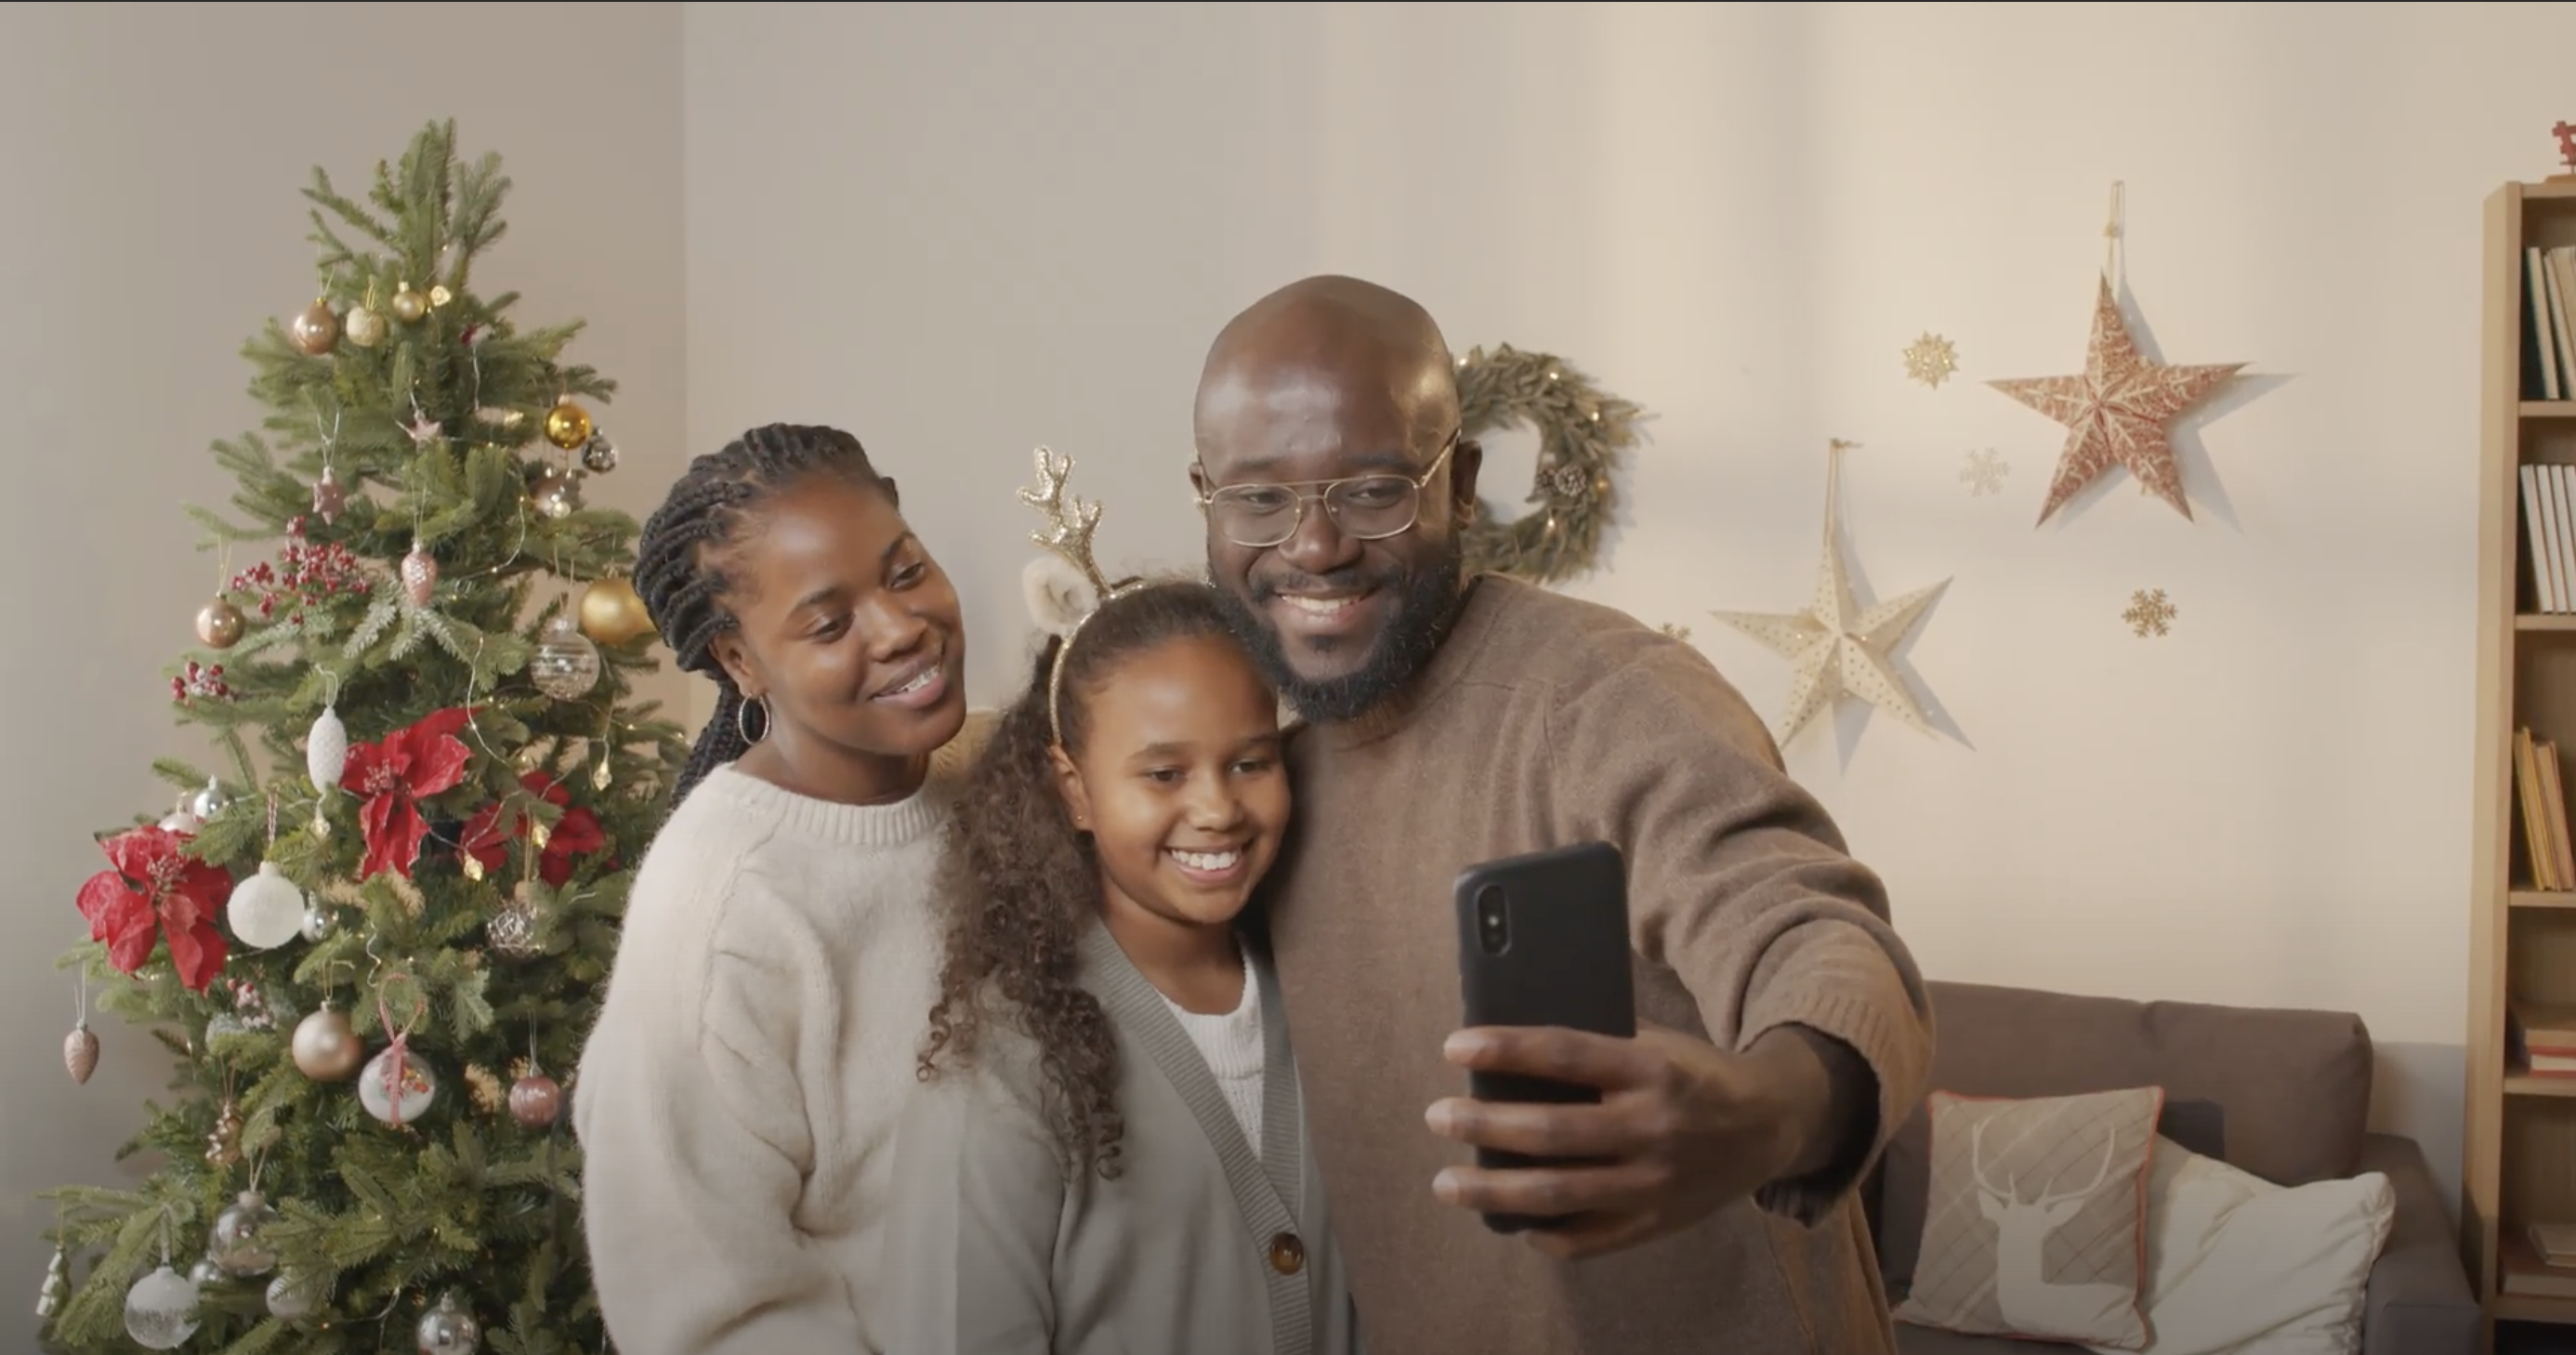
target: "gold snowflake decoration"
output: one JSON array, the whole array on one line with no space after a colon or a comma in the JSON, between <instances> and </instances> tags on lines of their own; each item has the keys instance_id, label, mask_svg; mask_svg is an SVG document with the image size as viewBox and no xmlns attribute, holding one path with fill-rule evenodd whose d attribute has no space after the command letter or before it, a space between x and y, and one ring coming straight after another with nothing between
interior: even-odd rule
<instances>
[{"instance_id":1,"label":"gold snowflake decoration","mask_svg":"<svg viewBox=\"0 0 2576 1355\"><path fill-rule=\"evenodd\" d=\"M1952 342L1944 337L1927 332L1902 351L1908 378L1935 389L1958 370L1957 352Z\"/></svg>"},{"instance_id":2,"label":"gold snowflake decoration","mask_svg":"<svg viewBox=\"0 0 2576 1355\"><path fill-rule=\"evenodd\" d=\"M2003 481L2011 468L1993 449L1976 449L1968 452L1958 480L1969 487L1970 494L1977 496L2000 493L2003 487Z\"/></svg>"},{"instance_id":3,"label":"gold snowflake decoration","mask_svg":"<svg viewBox=\"0 0 2576 1355\"><path fill-rule=\"evenodd\" d=\"M2179 612L2162 588L2134 591L2129 607L2122 614L2122 619L2128 623L2137 637L2165 636Z\"/></svg>"}]
</instances>

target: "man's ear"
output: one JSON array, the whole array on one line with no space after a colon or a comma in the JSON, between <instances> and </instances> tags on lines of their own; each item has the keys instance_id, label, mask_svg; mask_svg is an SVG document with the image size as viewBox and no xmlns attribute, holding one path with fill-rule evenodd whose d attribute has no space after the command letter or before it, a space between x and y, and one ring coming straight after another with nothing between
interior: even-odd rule
<instances>
[{"instance_id":1,"label":"man's ear","mask_svg":"<svg viewBox=\"0 0 2576 1355\"><path fill-rule=\"evenodd\" d=\"M1073 824L1078 830L1089 831L1092 823L1092 811L1088 794L1079 770L1060 745L1050 745L1047 751L1050 764L1056 775L1057 789Z\"/></svg>"},{"instance_id":2,"label":"man's ear","mask_svg":"<svg viewBox=\"0 0 2576 1355\"><path fill-rule=\"evenodd\" d=\"M765 694L765 686L760 684L737 630L727 627L710 642L709 650L737 691L747 700L758 700Z\"/></svg>"},{"instance_id":3,"label":"man's ear","mask_svg":"<svg viewBox=\"0 0 2576 1355\"><path fill-rule=\"evenodd\" d=\"M892 476L880 475L879 480L880 487L890 505L899 509L901 505L898 484Z\"/></svg>"},{"instance_id":4,"label":"man's ear","mask_svg":"<svg viewBox=\"0 0 2576 1355\"><path fill-rule=\"evenodd\" d=\"M1464 523L1473 521L1477 503L1476 485L1481 467L1482 448L1479 439L1466 438L1460 440L1452 452L1449 468L1452 489L1451 498L1455 522Z\"/></svg>"},{"instance_id":5,"label":"man's ear","mask_svg":"<svg viewBox=\"0 0 2576 1355\"><path fill-rule=\"evenodd\" d=\"M1202 462L1194 459L1187 468L1187 473L1194 495L1202 499L1206 497L1210 487L1210 480Z\"/></svg>"}]
</instances>

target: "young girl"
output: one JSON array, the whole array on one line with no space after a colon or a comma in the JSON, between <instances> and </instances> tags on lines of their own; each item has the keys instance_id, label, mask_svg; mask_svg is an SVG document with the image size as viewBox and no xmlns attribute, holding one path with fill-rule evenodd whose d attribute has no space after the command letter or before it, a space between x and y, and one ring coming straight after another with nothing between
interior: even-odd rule
<instances>
[{"instance_id":1,"label":"young girl","mask_svg":"<svg viewBox=\"0 0 2576 1355\"><path fill-rule=\"evenodd\" d=\"M1297 1081L1274 980L1236 920L1277 852L1291 812L1276 699L1230 632L1219 596L1205 584L1173 581L1115 594L1064 640L1045 645L1027 693L1003 714L961 800L957 824L958 907L921 1069L931 1083L909 1106L900 1133L883 1286L890 1351L915 1355L1348 1355L1355 1325L1316 1167L1306 1148Z\"/></svg>"},{"instance_id":2,"label":"young girl","mask_svg":"<svg viewBox=\"0 0 2576 1355\"><path fill-rule=\"evenodd\" d=\"M877 1351L878 1243L897 1109L914 1090L921 1015L934 998L940 931L935 894L942 833L962 765L964 631L956 593L899 511L895 488L845 431L772 424L696 461L643 528L634 583L681 667L715 679L720 699L633 884L607 997L579 1067L572 1119L585 1155L584 1223L595 1284L612 1342L626 1355L843 1355Z\"/></svg>"}]
</instances>

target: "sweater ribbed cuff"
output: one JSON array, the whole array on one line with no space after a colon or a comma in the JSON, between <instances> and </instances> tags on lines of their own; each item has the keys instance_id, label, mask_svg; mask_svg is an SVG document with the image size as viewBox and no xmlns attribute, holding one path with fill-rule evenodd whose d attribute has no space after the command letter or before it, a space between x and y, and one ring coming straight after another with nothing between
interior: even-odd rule
<instances>
[{"instance_id":1,"label":"sweater ribbed cuff","mask_svg":"<svg viewBox=\"0 0 2576 1355\"><path fill-rule=\"evenodd\" d=\"M1890 969L1882 983L1873 984L1847 970L1834 976L1841 984L1816 983L1817 975L1778 974L1748 1006L1737 1046L1746 1051L1768 1030L1797 1025L1844 1045L1857 1055L1873 1080L1870 1123L1832 1126L1842 1146L1826 1167L1803 1177L1777 1179L1758 1188L1753 1198L1759 1208L1809 1227L1823 1221L1866 1174L1897 1127L1911 1114L1910 1090L1919 1082L1922 1059L1917 1042L1885 1005L1890 996L1903 1005L1903 987Z\"/></svg>"}]
</instances>

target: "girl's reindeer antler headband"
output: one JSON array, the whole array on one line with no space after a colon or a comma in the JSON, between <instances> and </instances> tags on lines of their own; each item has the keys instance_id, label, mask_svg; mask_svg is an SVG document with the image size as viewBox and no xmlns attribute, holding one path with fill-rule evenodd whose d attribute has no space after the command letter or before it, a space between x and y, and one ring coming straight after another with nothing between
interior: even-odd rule
<instances>
[{"instance_id":1,"label":"girl's reindeer antler headband","mask_svg":"<svg viewBox=\"0 0 2576 1355\"><path fill-rule=\"evenodd\" d=\"M1093 559L1092 538L1102 511L1101 504L1067 496L1065 481L1072 468L1072 461L1041 445L1034 453L1037 485L1018 490L1019 499L1039 513L1045 523L1031 538L1048 552L1032 559L1023 571L1024 596L1034 623L1060 640L1049 670L1047 701L1052 737L1061 746L1060 692L1067 659L1078 630L1108 601L1143 586L1139 579L1111 585Z\"/></svg>"}]
</instances>

